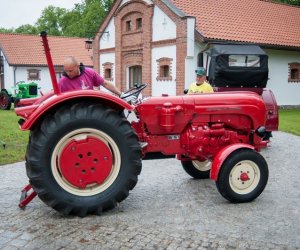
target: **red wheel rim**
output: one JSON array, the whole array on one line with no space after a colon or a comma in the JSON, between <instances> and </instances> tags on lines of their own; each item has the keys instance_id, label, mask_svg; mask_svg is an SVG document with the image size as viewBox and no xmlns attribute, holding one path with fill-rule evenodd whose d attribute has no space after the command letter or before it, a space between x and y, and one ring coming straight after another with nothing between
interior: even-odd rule
<instances>
[{"instance_id":1,"label":"red wheel rim","mask_svg":"<svg viewBox=\"0 0 300 250\"><path fill-rule=\"evenodd\" d=\"M59 186L68 192L75 195L82 196L89 196L96 195L103 192L115 183L121 169L121 154L118 146L113 138L103 131L91 128L80 128L70 131L58 140L51 154L51 170L54 178ZM86 168L84 172L72 172L76 167L80 170L79 166L83 166ZM88 159L89 156L94 156L97 155L97 158ZM90 171L89 175L85 176L86 171ZM100 163L98 164L96 170L94 163ZM78 157L82 160L79 162L77 161ZM71 147L77 147L74 149ZM67 150L73 150L71 152Z\"/></svg>"},{"instance_id":2,"label":"red wheel rim","mask_svg":"<svg viewBox=\"0 0 300 250\"><path fill-rule=\"evenodd\" d=\"M113 156L109 147L106 143L93 136L88 136L81 140L72 140L67 143L63 149L61 154L59 158L59 165L60 171L64 179L74 186L78 188L83 189L91 185L100 185L107 179L111 172L112 168L113 160Z\"/></svg>"}]
</instances>

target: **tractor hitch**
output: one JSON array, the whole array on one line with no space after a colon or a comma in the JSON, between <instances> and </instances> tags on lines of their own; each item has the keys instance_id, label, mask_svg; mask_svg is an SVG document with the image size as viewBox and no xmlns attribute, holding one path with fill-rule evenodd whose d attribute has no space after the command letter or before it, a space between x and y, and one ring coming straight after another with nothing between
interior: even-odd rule
<instances>
[{"instance_id":1,"label":"tractor hitch","mask_svg":"<svg viewBox=\"0 0 300 250\"><path fill-rule=\"evenodd\" d=\"M28 185L24 187L21 191L21 194L19 206L21 209L25 209L25 208L29 202L33 201L32 200L37 194L32 188L32 187L29 183ZM30 193L28 192L31 191Z\"/></svg>"}]
</instances>

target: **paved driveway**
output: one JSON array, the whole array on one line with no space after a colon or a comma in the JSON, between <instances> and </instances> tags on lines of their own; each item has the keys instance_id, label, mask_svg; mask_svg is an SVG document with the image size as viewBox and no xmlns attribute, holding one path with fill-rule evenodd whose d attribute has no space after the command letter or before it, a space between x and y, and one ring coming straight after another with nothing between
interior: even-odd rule
<instances>
[{"instance_id":1,"label":"paved driveway","mask_svg":"<svg viewBox=\"0 0 300 250\"><path fill-rule=\"evenodd\" d=\"M217 190L214 182L210 180L193 180L184 172L179 161L172 159L144 161L142 172L137 185L126 200L121 203L119 207L100 216L90 216L83 218L64 216L43 204L37 197L24 211L19 209L17 205L19 200L21 188L27 183L27 178L25 173L24 162L10 165L0 166L1 173L0 192L0 249L131 249L197 249L202 248L239 249L300 249L300 155L300 137L295 136L280 132L275 132L272 141L271 146L262 152L269 165L270 174L269 181L265 190L260 197L251 203L243 204L232 204L223 199Z\"/></svg>"}]
</instances>

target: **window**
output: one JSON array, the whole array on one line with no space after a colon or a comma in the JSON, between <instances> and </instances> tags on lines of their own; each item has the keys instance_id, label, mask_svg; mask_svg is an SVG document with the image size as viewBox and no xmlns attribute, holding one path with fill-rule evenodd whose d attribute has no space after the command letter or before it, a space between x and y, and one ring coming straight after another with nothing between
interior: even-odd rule
<instances>
[{"instance_id":1,"label":"window","mask_svg":"<svg viewBox=\"0 0 300 250\"><path fill-rule=\"evenodd\" d=\"M113 64L109 62L105 62L107 63L102 64L103 68L103 75L105 79L109 81L113 81Z\"/></svg>"},{"instance_id":2,"label":"window","mask_svg":"<svg viewBox=\"0 0 300 250\"><path fill-rule=\"evenodd\" d=\"M229 55L228 62L228 63L230 67L260 67L260 58L259 56L251 55Z\"/></svg>"},{"instance_id":3,"label":"window","mask_svg":"<svg viewBox=\"0 0 300 250\"><path fill-rule=\"evenodd\" d=\"M129 88L132 88L133 87L135 83L141 83L142 81L142 66L138 65L134 65L134 66L129 67Z\"/></svg>"},{"instance_id":4,"label":"window","mask_svg":"<svg viewBox=\"0 0 300 250\"><path fill-rule=\"evenodd\" d=\"M111 69L105 69L105 74L104 75L105 79L111 78Z\"/></svg>"},{"instance_id":5,"label":"window","mask_svg":"<svg viewBox=\"0 0 300 250\"><path fill-rule=\"evenodd\" d=\"M141 29L142 27L142 18L137 18L136 21L136 29Z\"/></svg>"},{"instance_id":6,"label":"window","mask_svg":"<svg viewBox=\"0 0 300 250\"><path fill-rule=\"evenodd\" d=\"M164 57L157 60L158 66L158 75L156 79L159 81L168 80L172 80L172 63L173 59L172 58L168 58Z\"/></svg>"},{"instance_id":7,"label":"window","mask_svg":"<svg viewBox=\"0 0 300 250\"><path fill-rule=\"evenodd\" d=\"M170 69L169 65L162 65L160 68L160 77L164 77L162 78L166 77L169 77L170 75Z\"/></svg>"},{"instance_id":8,"label":"window","mask_svg":"<svg viewBox=\"0 0 300 250\"><path fill-rule=\"evenodd\" d=\"M289 74L288 81L291 82L300 82L300 63L294 62L295 63L290 63L289 66Z\"/></svg>"},{"instance_id":9,"label":"window","mask_svg":"<svg viewBox=\"0 0 300 250\"><path fill-rule=\"evenodd\" d=\"M128 21L126 21L126 31L131 31L132 29L132 24L130 20Z\"/></svg>"},{"instance_id":10,"label":"window","mask_svg":"<svg viewBox=\"0 0 300 250\"><path fill-rule=\"evenodd\" d=\"M27 72L27 80L30 80L28 81L33 80L33 81L36 80L40 80L40 70L36 69L28 69Z\"/></svg>"}]
</instances>

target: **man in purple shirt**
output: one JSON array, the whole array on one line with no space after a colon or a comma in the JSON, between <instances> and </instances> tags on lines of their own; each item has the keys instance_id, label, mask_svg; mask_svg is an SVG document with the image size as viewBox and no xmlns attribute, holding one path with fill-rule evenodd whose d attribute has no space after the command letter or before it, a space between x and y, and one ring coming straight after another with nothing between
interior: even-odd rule
<instances>
[{"instance_id":1,"label":"man in purple shirt","mask_svg":"<svg viewBox=\"0 0 300 250\"><path fill-rule=\"evenodd\" d=\"M59 80L59 85L61 92L76 90L93 89L100 89L100 86L102 86L116 95L121 96L122 92L114 85L103 78L91 68L86 68L78 63L78 62L75 58L71 56L66 58L64 62L64 67L65 75Z\"/></svg>"}]
</instances>

